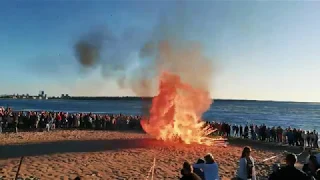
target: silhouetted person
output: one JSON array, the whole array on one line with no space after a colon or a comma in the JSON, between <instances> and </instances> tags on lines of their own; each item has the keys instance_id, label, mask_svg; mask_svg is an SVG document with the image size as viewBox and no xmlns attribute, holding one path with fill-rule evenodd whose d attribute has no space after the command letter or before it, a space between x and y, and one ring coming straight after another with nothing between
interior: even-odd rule
<instances>
[{"instance_id":1,"label":"silhouetted person","mask_svg":"<svg viewBox=\"0 0 320 180\"><path fill-rule=\"evenodd\" d=\"M268 179L269 180L276 179L277 173L280 169L280 165L278 164L273 164L272 169L273 172L271 173Z\"/></svg>"},{"instance_id":2,"label":"silhouetted person","mask_svg":"<svg viewBox=\"0 0 320 180\"><path fill-rule=\"evenodd\" d=\"M316 173L316 179L319 180L320 180L320 169L318 169Z\"/></svg>"},{"instance_id":3,"label":"silhouetted person","mask_svg":"<svg viewBox=\"0 0 320 180\"><path fill-rule=\"evenodd\" d=\"M205 180L204 175L204 173L202 169L198 168L194 168L194 173L198 175L202 180ZM202 159L198 159L196 164L203 164L206 162Z\"/></svg>"},{"instance_id":4,"label":"silhouetted person","mask_svg":"<svg viewBox=\"0 0 320 180\"><path fill-rule=\"evenodd\" d=\"M180 180L201 180L201 178L193 172L193 168L191 164L187 162L184 162L183 167L183 169L181 170L182 178L181 176Z\"/></svg>"},{"instance_id":5,"label":"silhouetted person","mask_svg":"<svg viewBox=\"0 0 320 180\"><path fill-rule=\"evenodd\" d=\"M317 157L313 155L311 155L308 162L308 168L306 172L309 176L309 177L313 177L315 178L317 177L316 172L317 174L317 171L320 167L319 163L317 161Z\"/></svg>"},{"instance_id":6,"label":"silhouetted person","mask_svg":"<svg viewBox=\"0 0 320 180\"><path fill-rule=\"evenodd\" d=\"M203 164L193 164L193 168L199 168L203 170L205 178L205 180L218 180L219 178L219 169L217 163L215 161L213 155L209 153L204 157L205 161L205 163Z\"/></svg>"},{"instance_id":7,"label":"silhouetted person","mask_svg":"<svg viewBox=\"0 0 320 180\"><path fill-rule=\"evenodd\" d=\"M297 158L296 155L292 154L288 154L286 157L286 166L281 168L275 175L271 180L308 180L310 179L307 174L301 171L295 167L295 163L297 162Z\"/></svg>"}]
</instances>

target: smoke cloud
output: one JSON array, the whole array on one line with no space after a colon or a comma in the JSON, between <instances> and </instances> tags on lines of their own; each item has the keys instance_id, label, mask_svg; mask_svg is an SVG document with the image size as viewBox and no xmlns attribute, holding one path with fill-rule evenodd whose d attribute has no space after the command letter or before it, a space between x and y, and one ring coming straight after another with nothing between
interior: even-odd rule
<instances>
[{"instance_id":1,"label":"smoke cloud","mask_svg":"<svg viewBox=\"0 0 320 180\"><path fill-rule=\"evenodd\" d=\"M74 45L74 49L77 60L82 67L87 68L100 67L102 76L107 79L115 80L120 88L130 89L138 96L153 96L157 91L158 79L161 73L165 71L179 75L183 81L190 84L195 87L209 91L209 88L212 82L213 70L213 61L207 58L203 55L202 48L200 44L193 41L189 41L184 32L184 28L188 25L183 8L176 11L175 16L162 16L159 22L155 27L151 37L145 37L145 33L134 29L127 30L119 35L112 32L106 27L102 30L89 32L86 36L80 38Z\"/></svg>"},{"instance_id":2,"label":"smoke cloud","mask_svg":"<svg viewBox=\"0 0 320 180\"><path fill-rule=\"evenodd\" d=\"M79 61L83 66L88 67L93 66L99 58L99 47L97 47L85 41L79 41L75 46L76 51L77 53L77 57L79 60Z\"/></svg>"}]
</instances>

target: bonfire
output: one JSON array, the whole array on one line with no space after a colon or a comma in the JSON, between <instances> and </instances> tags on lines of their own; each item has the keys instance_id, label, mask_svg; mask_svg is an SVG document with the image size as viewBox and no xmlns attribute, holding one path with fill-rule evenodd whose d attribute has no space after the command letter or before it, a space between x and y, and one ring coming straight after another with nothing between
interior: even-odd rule
<instances>
[{"instance_id":1,"label":"bonfire","mask_svg":"<svg viewBox=\"0 0 320 180\"><path fill-rule=\"evenodd\" d=\"M197 143L195 144L214 145L216 141L224 140L221 138L211 138L207 136L212 134L215 130L201 120L202 114L209 109L212 102L209 92L193 87L187 83L183 83L179 75L168 72L163 72L160 77L159 86L159 94L152 99L152 105L151 105L149 117L141 121L141 124L146 133L147 133L158 139L166 141L179 141L188 144Z\"/></svg>"}]
</instances>

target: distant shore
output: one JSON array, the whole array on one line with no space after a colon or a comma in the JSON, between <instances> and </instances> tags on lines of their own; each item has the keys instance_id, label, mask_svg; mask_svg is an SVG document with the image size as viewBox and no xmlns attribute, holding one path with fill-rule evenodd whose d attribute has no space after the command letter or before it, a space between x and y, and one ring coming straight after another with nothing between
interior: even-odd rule
<instances>
[{"instance_id":1,"label":"distant shore","mask_svg":"<svg viewBox=\"0 0 320 180\"><path fill-rule=\"evenodd\" d=\"M0 96L0 100L80 100L78 101L85 100L95 100L99 101L110 100L124 100L128 101L132 100L133 101L138 100L142 100L151 101L153 97L148 97L128 96L78 96L58 97L49 97L46 99L26 98L13 98L10 96ZM212 99L213 101L218 102L271 102L293 103L320 103L320 102L304 102L288 101L268 100L261 100L241 99Z\"/></svg>"},{"instance_id":2,"label":"distant shore","mask_svg":"<svg viewBox=\"0 0 320 180\"><path fill-rule=\"evenodd\" d=\"M128 96L120 97L115 96L111 97L107 96L77 96L61 97L49 97L46 99L27 98L13 98L5 96L1 97L0 96L0 100L150 100L153 98L151 97L140 97Z\"/></svg>"}]
</instances>

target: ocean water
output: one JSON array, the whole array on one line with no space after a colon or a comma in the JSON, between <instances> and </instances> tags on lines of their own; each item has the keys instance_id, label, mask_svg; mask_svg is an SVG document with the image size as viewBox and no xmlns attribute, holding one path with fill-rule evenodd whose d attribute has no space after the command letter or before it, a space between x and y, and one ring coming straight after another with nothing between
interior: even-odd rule
<instances>
[{"instance_id":1,"label":"ocean water","mask_svg":"<svg viewBox=\"0 0 320 180\"><path fill-rule=\"evenodd\" d=\"M213 103L208 111L203 115L203 119L211 121L215 121L226 122L234 124L241 124L252 123L260 125L264 123L269 126L278 126L287 127L289 126L306 130L314 130L320 131L320 103L309 103L287 102L248 101L217 100ZM0 101L0 106L9 106L16 110L34 110L32 111L38 110L72 112L112 113L119 113L131 115L139 115L142 111L142 101L136 100L116 100L94 101L82 100L84 101L66 100L24 100L2 99Z\"/></svg>"}]
</instances>

